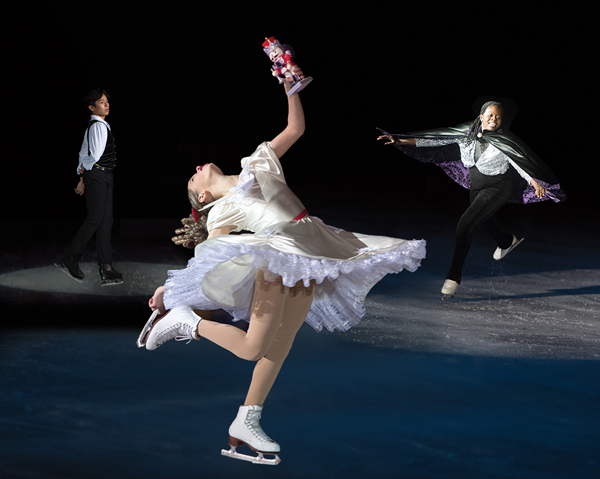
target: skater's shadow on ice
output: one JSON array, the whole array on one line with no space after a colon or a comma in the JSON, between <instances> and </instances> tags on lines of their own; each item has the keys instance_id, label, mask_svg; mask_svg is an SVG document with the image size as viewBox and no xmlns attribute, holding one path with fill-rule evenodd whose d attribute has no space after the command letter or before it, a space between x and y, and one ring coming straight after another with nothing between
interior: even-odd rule
<instances>
[{"instance_id":1,"label":"skater's shadow on ice","mask_svg":"<svg viewBox=\"0 0 600 479\"><path fill-rule=\"evenodd\" d=\"M567 289L552 289L544 292L510 295L499 295L489 294L484 297L470 298L463 299L464 302L471 302L495 300L527 299L534 298L552 297L559 296L597 295L600 295L600 285L596 285L594 286L589 286Z\"/></svg>"}]
</instances>

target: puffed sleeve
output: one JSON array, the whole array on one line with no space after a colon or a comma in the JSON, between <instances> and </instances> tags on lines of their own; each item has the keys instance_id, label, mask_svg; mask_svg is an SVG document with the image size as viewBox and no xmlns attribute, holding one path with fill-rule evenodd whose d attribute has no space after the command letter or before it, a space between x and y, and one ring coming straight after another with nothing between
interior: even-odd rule
<instances>
[{"instance_id":1,"label":"puffed sleeve","mask_svg":"<svg viewBox=\"0 0 600 479\"><path fill-rule=\"evenodd\" d=\"M253 154L242 159L241 164L243 169L247 168L253 175L258 172L262 172L277 177L283 181L285 181L283 170L279 159L276 155L272 147L271 142L264 142L258 146L258 147Z\"/></svg>"},{"instance_id":2,"label":"puffed sleeve","mask_svg":"<svg viewBox=\"0 0 600 479\"><path fill-rule=\"evenodd\" d=\"M210 209L207 220L207 228L209 232L213 229L228 226L233 226L235 227L233 231L240 231L246 228L246 215L244 211L235 204L226 202L216 205Z\"/></svg>"}]
</instances>

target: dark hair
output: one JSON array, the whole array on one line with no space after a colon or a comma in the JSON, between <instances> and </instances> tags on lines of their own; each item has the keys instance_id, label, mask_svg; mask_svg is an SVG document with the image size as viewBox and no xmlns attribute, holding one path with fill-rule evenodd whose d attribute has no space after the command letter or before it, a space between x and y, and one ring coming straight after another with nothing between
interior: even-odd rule
<instances>
[{"instance_id":1,"label":"dark hair","mask_svg":"<svg viewBox=\"0 0 600 479\"><path fill-rule=\"evenodd\" d=\"M500 102L496 101L489 101L485 103L481 107L480 111L480 115L483 115L487 109L491 106L495 106L499 107L504 113L504 108L502 104Z\"/></svg>"},{"instance_id":2,"label":"dark hair","mask_svg":"<svg viewBox=\"0 0 600 479\"><path fill-rule=\"evenodd\" d=\"M88 106L95 106L96 101L102 98L104 94L108 100L109 96L105 90L99 89L95 89L86 93L84 97L84 106L87 112L91 115L91 111Z\"/></svg>"},{"instance_id":3,"label":"dark hair","mask_svg":"<svg viewBox=\"0 0 600 479\"><path fill-rule=\"evenodd\" d=\"M479 115L472 124L467 135L467 143L474 141L476 136L480 131L481 125L481 120ZM504 114L504 107L500 102L496 101L488 101L482 105L480 111L480 115L483 115L487 109L491 106L495 106L499 107ZM503 130L498 130L501 132Z\"/></svg>"},{"instance_id":4,"label":"dark hair","mask_svg":"<svg viewBox=\"0 0 600 479\"><path fill-rule=\"evenodd\" d=\"M285 53L285 51L290 51L292 61L293 60L295 59L295 51L292 46L288 44L284 44L283 46L282 44L282 49Z\"/></svg>"}]
</instances>

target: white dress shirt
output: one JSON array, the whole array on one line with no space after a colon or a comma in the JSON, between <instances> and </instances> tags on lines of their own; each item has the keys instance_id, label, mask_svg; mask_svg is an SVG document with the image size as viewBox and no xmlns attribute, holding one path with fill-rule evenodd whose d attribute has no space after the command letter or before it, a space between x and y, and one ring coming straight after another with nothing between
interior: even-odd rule
<instances>
[{"instance_id":1,"label":"white dress shirt","mask_svg":"<svg viewBox=\"0 0 600 479\"><path fill-rule=\"evenodd\" d=\"M88 132L86 128L82 144L79 154L79 162L77 170L83 165L86 170L91 170L93 166L100 158L104 152L108 136L107 128L111 129L108 123L96 115L91 115L90 121L94 120L98 121L89 127L89 149L90 155L88 155Z\"/></svg>"}]
</instances>

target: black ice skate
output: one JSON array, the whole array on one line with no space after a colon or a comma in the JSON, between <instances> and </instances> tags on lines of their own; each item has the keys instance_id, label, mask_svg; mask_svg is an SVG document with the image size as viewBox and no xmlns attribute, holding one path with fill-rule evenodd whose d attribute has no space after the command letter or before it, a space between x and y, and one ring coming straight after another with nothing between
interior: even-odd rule
<instances>
[{"instance_id":1,"label":"black ice skate","mask_svg":"<svg viewBox=\"0 0 600 479\"><path fill-rule=\"evenodd\" d=\"M122 274L115 269L112 265L108 264L102 264L99 268L101 278L102 286L121 284L123 283Z\"/></svg>"},{"instance_id":2,"label":"black ice skate","mask_svg":"<svg viewBox=\"0 0 600 479\"><path fill-rule=\"evenodd\" d=\"M71 254L67 254L61 259L60 263L55 263L55 266L73 279L80 283L81 283L85 276L79 267L78 260Z\"/></svg>"}]
</instances>

